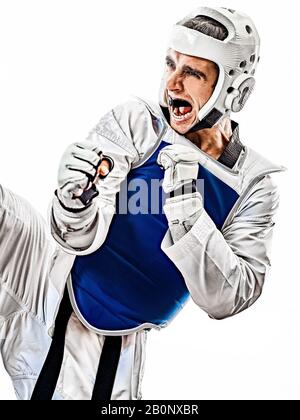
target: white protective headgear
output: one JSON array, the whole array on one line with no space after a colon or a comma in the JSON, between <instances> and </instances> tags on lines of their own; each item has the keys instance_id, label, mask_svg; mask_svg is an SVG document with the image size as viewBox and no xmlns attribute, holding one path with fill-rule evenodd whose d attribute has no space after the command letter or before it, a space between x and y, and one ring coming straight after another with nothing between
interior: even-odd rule
<instances>
[{"instance_id":1,"label":"white protective headgear","mask_svg":"<svg viewBox=\"0 0 300 420\"><path fill-rule=\"evenodd\" d=\"M230 114L230 111L237 112L241 110L253 89L255 81L253 76L259 59L259 51L260 39L253 21L246 15L231 9L221 8L199 7L174 26L170 38L168 46L180 53L210 60L217 64L219 68L219 77L212 96L200 110L197 117L200 123L206 119L209 123L205 126L212 126L225 114ZM228 36L222 41L181 25L186 21L199 15L210 17L224 25L228 32ZM166 75L163 76L160 91L160 105L167 107Z\"/></svg>"}]
</instances>

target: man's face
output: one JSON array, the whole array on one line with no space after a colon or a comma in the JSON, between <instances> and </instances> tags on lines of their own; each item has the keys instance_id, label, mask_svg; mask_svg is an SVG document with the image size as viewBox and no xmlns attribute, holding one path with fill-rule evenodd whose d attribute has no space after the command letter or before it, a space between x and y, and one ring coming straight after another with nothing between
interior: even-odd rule
<instances>
[{"instance_id":1,"label":"man's face","mask_svg":"<svg viewBox=\"0 0 300 420\"><path fill-rule=\"evenodd\" d=\"M174 50L170 49L166 57L166 85L169 104L170 122L171 127L179 133L184 134L192 127L197 120L197 116L199 111L208 100L212 94L218 77L218 72L215 64L208 60L182 54ZM169 102L171 97L173 101Z\"/></svg>"}]
</instances>

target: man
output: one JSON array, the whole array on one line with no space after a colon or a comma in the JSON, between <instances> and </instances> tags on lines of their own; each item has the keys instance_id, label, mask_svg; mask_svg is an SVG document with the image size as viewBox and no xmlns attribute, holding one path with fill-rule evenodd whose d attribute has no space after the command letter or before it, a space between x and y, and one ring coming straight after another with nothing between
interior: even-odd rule
<instances>
[{"instance_id":1,"label":"man","mask_svg":"<svg viewBox=\"0 0 300 420\"><path fill-rule=\"evenodd\" d=\"M278 194L270 176L271 172L281 171L282 167L274 165L239 141L237 124L229 120L230 112L241 110L254 85L254 73L259 57L259 38L253 22L246 16L229 9L199 8L174 27L166 60L166 69L161 88L160 106L137 100L118 106L102 118L87 140L70 146L64 154L59 167L58 185L50 215L53 236L60 248L52 261L49 273L50 281L58 282L51 317L41 318L44 324L56 314L55 328L45 329L53 338L50 349L35 368L29 364L32 374L31 384L20 379L20 398L44 399L141 399L140 389L144 366L146 337L149 329L167 326L190 297L213 318L219 319L233 315L247 308L259 297L269 265L269 253L274 215L278 205ZM167 198L162 198L161 183ZM68 289L63 290L65 277Z\"/></svg>"}]
</instances>

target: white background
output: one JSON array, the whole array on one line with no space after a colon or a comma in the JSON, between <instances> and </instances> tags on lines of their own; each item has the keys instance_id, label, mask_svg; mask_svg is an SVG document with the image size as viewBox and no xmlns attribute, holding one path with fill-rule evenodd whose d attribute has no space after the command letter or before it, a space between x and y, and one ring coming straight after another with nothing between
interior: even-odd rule
<instances>
[{"instance_id":1,"label":"white background","mask_svg":"<svg viewBox=\"0 0 300 420\"><path fill-rule=\"evenodd\" d=\"M143 386L143 399L300 399L300 323L299 232L298 228L299 208L298 170L300 166L299 129L299 19L295 9L297 2L291 0L267 2L253 0L221 2L207 0L203 5L220 5L240 9L252 16L261 35L261 60L257 73L257 83L255 91L244 111L234 117L239 122L242 141L274 161L288 167L288 172L276 175L281 194L281 204L275 229L272 271L266 282L263 294L253 307L241 314L223 321L214 321L191 302L166 330L149 334L146 369ZM62 152L69 143L83 139L101 116L112 107L132 94L156 100L158 91L168 32L172 25L200 3L194 0L133 1L73 0L0 0L0 183L24 196L44 215L55 187L58 162ZM14 399L13 390L4 370L0 366L0 399Z\"/></svg>"}]
</instances>

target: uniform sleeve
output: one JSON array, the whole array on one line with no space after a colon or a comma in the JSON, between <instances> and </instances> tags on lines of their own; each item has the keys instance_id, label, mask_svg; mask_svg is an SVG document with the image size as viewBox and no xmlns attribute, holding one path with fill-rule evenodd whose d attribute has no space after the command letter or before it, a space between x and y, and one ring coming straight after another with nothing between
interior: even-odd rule
<instances>
[{"instance_id":1,"label":"uniform sleeve","mask_svg":"<svg viewBox=\"0 0 300 420\"><path fill-rule=\"evenodd\" d=\"M102 245L107 235L111 221L115 212L116 196L120 189L121 184L126 178L133 164L141 158L141 149L153 140L153 131L150 114L140 102L130 101L116 107L102 118L87 139L99 143L103 152L114 160L114 167L110 174L98 183L99 194L94 200L91 206L79 213L75 214L62 209L55 196L53 200L50 212L50 219L52 234L57 243L67 252L76 255L84 255L92 253Z\"/></svg>"},{"instance_id":2,"label":"uniform sleeve","mask_svg":"<svg viewBox=\"0 0 300 420\"><path fill-rule=\"evenodd\" d=\"M54 242L47 230L47 226L43 219L33 208L28 202L10 191L0 186L0 317L6 319L16 313L24 311L29 312L34 316L39 316L41 322L46 309L43 297L46 293L49 285L49 267L51 263L51 257L55 250Z\"/></svg>"},{"instance_id":3,"label":"uniform sleeve","mask_svg":"<svg viewBox=\"0 0 300 420\"><path fill-rule=\"evenodd\" d=\"M274 216L278 207L279 200L278 191L269 175L260 180L248 195L230 223L226 226L222 232L218 230L204 208L190 230L181 237L178 241L174 241L169 230L162 243L162 249L182 273L192 297L196 304L209 314L211 318L221 319L235 314L247 308L257 300L261 293L265 278L270 266L270 251L274 222Z\"/></svg>"}]
</instances>

